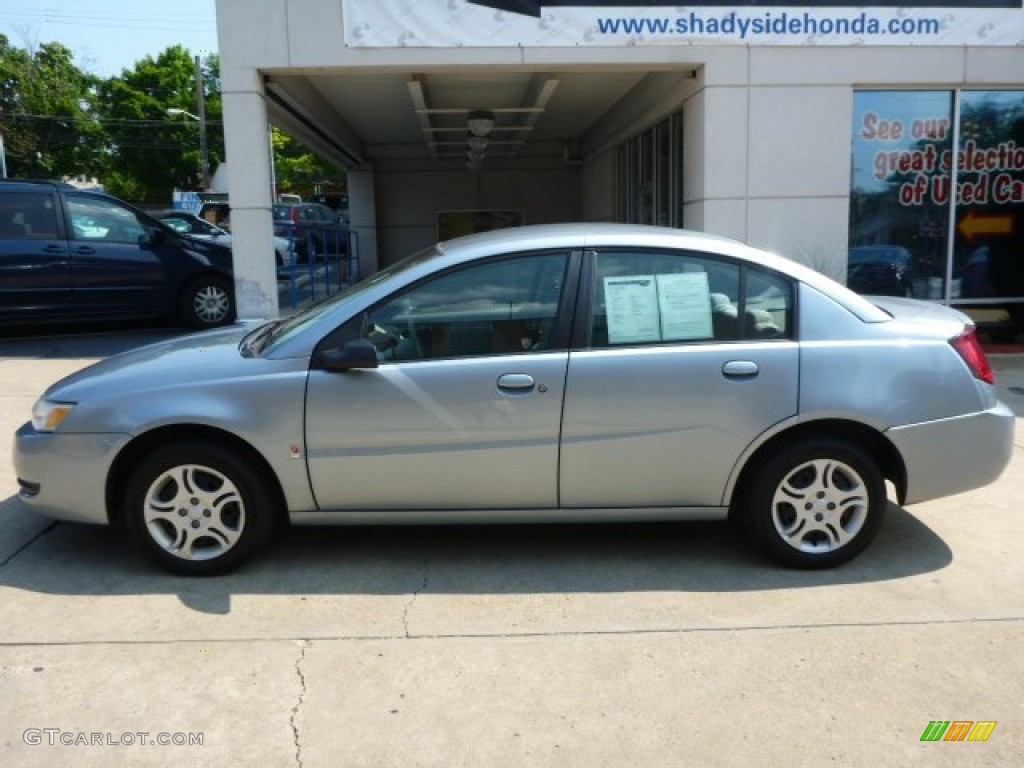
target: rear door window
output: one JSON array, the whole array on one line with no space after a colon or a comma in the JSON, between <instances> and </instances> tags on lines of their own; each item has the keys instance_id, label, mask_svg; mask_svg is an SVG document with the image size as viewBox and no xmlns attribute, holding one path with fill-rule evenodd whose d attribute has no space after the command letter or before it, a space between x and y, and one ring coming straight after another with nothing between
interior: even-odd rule
<instances>
[{"instance_id":1,"label":"rear door window","mask_svg":"<svg viewBox=\"0 0 1024 768\"><path fill-rule=\"evenodd\" d=\"M595 253L591 302L589 345L596 348L646 344L723 342L759 338L789 338L791 329L792 289L787 280L771 273L706 254L680 251L607 250Z\"/></svg>"},{"instance_id":2,"label":"rear door window","mask_svg":"<svg viewBox=\"0 0 1024 768\"><path fill-rule=\"evenodd\" d=\"M737 265L710 259L687 252L603 251L595 254L595 261L591 319L591 346L600 347L671 342L733 340L739 335L738 308L740 292L740 271Z\"/></svg>"},{"instance_id":3,"label":"rear door window","mask_svg":"<svg viewBox=\"0 0 1024 768\"><path fill-rule=\"evenodd\" d=\"M0 237L26 239L49 240L58 238L58 224L56 208L52 194L44 191L4 191L0 198Z\"/></svg>"}]
</instances>

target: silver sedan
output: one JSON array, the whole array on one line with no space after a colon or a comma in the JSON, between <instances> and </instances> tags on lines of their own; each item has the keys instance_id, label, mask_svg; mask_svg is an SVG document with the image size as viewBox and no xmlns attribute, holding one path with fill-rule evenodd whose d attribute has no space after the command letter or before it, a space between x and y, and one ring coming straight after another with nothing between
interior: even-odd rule
<instances>
[{"instance_id":1,"label":"silver sedan","mask_svg":"<svg viewBox=\"0 0 1024 768\"><path fill-rule=\"evenodd\" d=\"M331 524L735 519L759 546L785 565L831 567L859 554L879 531L890 491L901 505L982 487L998 478L1011 457L1014 416L995 396L993 376L967 317L947 307L901 298L868 300L800 264L728 240L681 231L605 223L521 227L442 243L374 275L331 301L289 319L183 337L108 359L49 387L16 437L15 462L22 503L45 515L68 520L124 524L155 562L180 574L214 574L236 567L268 542L277 524Z\"/></svg>"}]
</instances>

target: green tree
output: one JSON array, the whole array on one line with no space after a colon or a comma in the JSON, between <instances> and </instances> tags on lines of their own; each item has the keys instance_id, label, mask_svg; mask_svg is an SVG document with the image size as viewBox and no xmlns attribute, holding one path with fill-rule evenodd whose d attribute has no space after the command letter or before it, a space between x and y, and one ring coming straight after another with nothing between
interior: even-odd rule
<instances>
[{"instance_id":1,"label":"green tree","mask_svg":"<svg viewBox=\"0 0 1024 768\"><path fill-rule=\"evenodd\" d=\"M4 132L8 173L11 177L50 177L95 175L111 193L135 202L168 205L174 189L198 189L201 181L200 123L188 115L198 115L194 56L182 46L171 46L155 57L146 57L119 75L103 81L76 68L70 51L59 43L46 43L33 52L13 46L0 34L0 127ZM278 189L309 197L315 192L338 193L345 192L345 170L336 168L278 129L272 131ZM209 168L212 174L225 157L219 59L215 54L201 61Z\"/></svg>"},{"instance_id":2,"label":"green tree","mask_svg":"<svg viewBox=\"0 0 1024 768\"><path fill-rule=\"evenodd\" d=\"M96 173L100 168L104 130L96 118L95 101L99 79L78 69L69 50L58 42L45 43L33 52L13 46L5 36L0 35L0 127L3 131L7 169L9 177L57 177Z\"/></svg>"},{"instance_id":3,"label":"green tree","mask_svg":"<svg viewBox=\"0 0 1024 768\"><path fill-rule=\"evenodd\" d=\"M103 82L99 89L99 101L108 139L108 151L104 184L113 194L144 203L169 204L174 188L198 188L200 179L200 130L198 122L184 114L169 115L167 110L178 109L195 115L198 109L194 58L183 46L171 46L156 57L148 57L136 63L134 68ZM203 85L206 109L208 150L211 173L224 157L221 103L219 91L219 60L210 56L203 67Z\"/></svg>"},{"instance_id":4,"label":"green tree","mask_svg":"<svg viewBox=\"0 0 1024 768\"><path fill-rule=\"evenodd\" d=\"M305 199L309 199L315 192L336 193L346 191L345 171L309 151L306 147L286 133L275 127L272 130L272 148L274 156L276 184L278 191L300 194Z\"/></svg>"}]
</instances>

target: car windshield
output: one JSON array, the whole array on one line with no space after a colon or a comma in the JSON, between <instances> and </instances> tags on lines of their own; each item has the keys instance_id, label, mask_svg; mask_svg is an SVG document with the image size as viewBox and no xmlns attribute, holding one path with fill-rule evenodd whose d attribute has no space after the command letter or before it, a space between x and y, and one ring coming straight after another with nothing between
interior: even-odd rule
<instances>
[{"instance_id":1,"label":"car windshield","mask_svg":"<svg viewBox=\"0 0 1024 768\"><path fill-rule=\"evenodd\" d=\"M291 338L300 333L337 305L354 297L388 279L437 256L440 252L436 246L432 246L392 265L343 290L332 298L289 317L262 325L244 337L240 345L243 355L259 355L273 345Z\"/></svg>"}]
</instances>

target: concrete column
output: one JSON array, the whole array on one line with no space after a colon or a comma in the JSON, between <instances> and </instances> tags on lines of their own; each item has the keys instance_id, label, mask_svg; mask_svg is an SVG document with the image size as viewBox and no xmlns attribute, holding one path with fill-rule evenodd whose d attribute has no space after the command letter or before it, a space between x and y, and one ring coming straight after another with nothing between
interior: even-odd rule
<instances>
[{"instance_id":1,"label":"concrete column","mask_svg":"<svg viewBox=\"0 0 1024 768\"><path fill-rule=\"evenodd\" d=\"M275 319L279 313L275 260L274 256L270 156L267 112L261 83L254 77L250 89L224 91L223 96L224 131L229 175L228 185L230 203L237 313L240 320Z\"/></svg>"},{"instance_id":2,"label":"concrete column","mask_svg":"<svg viewBox=\"0 0 1024 768\"><path fill-rule=\"evenodd\" d=\"M375 202L375 175L371 167L349 169L347 173L347 186L349 198L349 208L350 228L358 240L360 273L361 278L378 271L377 220Z\"/></svg>"},{"instance_id":3,"label":"concrete column","mask_svg":"<svg viewBox=\"0 0 1024 768\"><path fill-rule=\"evenodd\" d=\"M747 140L747 87L705 87L684 102L683 150L684 154L684 226L688 228L743 240L748 239L747 218L747 165L748 161Z\"/></svg>"}]
</instances>

